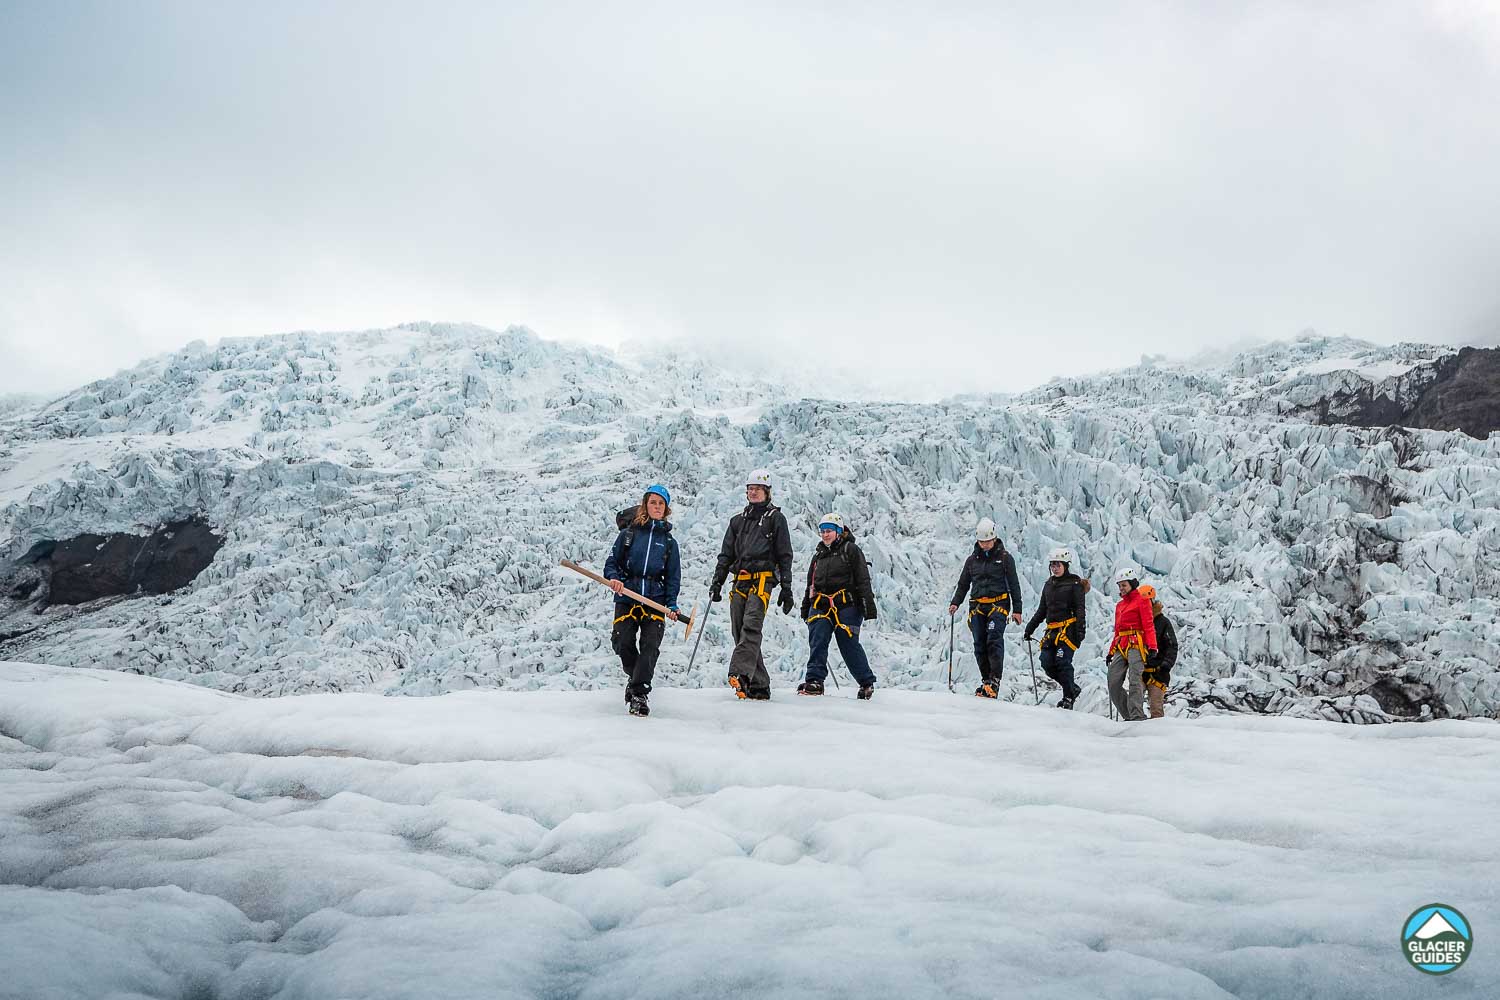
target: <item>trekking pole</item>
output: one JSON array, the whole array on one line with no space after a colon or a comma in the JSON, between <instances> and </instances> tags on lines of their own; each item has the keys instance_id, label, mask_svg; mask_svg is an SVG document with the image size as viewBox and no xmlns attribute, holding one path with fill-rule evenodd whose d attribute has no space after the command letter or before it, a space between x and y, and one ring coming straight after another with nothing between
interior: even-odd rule
<instances>
[{"instance_id":1,"label":"trekking pole","mask_svg":"<svg viewBox=\"0 0 1500 1000\"><path fill-rule=\"evenodd\" d=\"M841 687L831 661L831 655L827 663L827 672L829 677L833 680L836 690L839 690ZM837 627L835 627L833 636L830 639L830 645L836 644Z\"/></svg>"},{"instance_id":2,"label":"trekking pole","mask_svg":"<svg viewBox=\"0 0 1500 1000\"><path fill-rule=\"evenodd\" d=\"M950 693L954 693L953 667L954 651L954 638L955 614L950 612L950 640L948 654L948 685Z\"/></svg>"},{"instance_id":3,"label":"trekking pole","mask_svg":"<svg viewBox=\"0 0 1500 1000\"><path fill-rule=\"evenodd\" d=\"M704 624L698 628L697 637L694 642L684 678L691 676L691 672L706 625L706 620L713 607L712 594L712 586L705 600L705 610L703 614Z\"/></svg>"},{"instance_id":4,"label":"trekking pole","mask_svg":"<svg viewBox=\"0 0 1500 1000\"><path fill-rule=\"evenodd\" d=\"M1107 668L1106 671L1106 689L1109 717L1112 722L1116 718L1112 693L1110 689L1108 671L1108 659L1106 659Z\"/></svg>"},{"instance_id":5,"label":"trekking pole","mask_svg":"<svg viewBox=\"0 0 1500 1000\"><path fill-rule=\"evenodd\" d=\"M1028 660L1030 665L1032 685L1035 698L1034 704L1040 705L1040 696L1037 690L1037 683L1035 673L1035 667L1031 645L1036 640L1023 640L1028 654Z\"/></svg>"}]
</instances>

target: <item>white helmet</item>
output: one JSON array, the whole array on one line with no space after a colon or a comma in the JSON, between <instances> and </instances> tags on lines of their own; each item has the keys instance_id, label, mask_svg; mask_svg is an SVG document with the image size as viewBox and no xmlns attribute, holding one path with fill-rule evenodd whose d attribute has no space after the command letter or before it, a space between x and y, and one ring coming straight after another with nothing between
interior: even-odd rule
<instances>
[{"instance_id":1,"label":"white helmet","mask_svg":"<svg viewBox=\"0 0 1500 1000\"><path fill-rule=\"evenodd\" d=\"M747 478L746 482L746 486L760 486L765 488L769 492L772 485L770 470L759 468L751 472Z\"/></svg>"},{"instance_id":2,"label":"white helmet","mask_svg":"<svg viewBox=\"0 0 1500 1000\"><path fill-rule=\"evenodd\" d=\"M1142 574L1138 567L1131 565L1125 565L1116 570L1114 579L1115 583L1128 582L1138 582Z\"/></svg>"},{"instance_id":3,"label":"white helmet","mask_svg":"<svg viewBox=\"0 0 1500 1000\"><path fill-rule=\"evenodd\" d=\"M819 530L822 530L823 526L828 525L834 526L841 534L845 529L845 521L841 514L834 512L829 512L823 516L819 524Z\"/></svg>"},{"instance_id":4,"label":"white helmet","mask_svg":"<svg viewBox=\"0 0 1500 1000\"><path fill-rule=\"evenodd\" d=\"M1048 555L1048 563L1059 562L1066 564L1071 564L1074 560L1073 554L1071 549L1067 547L1059 547L1050 551Z\"/></svg>"},{"instance_id":5,"label":"white helmet","mask_svg":"<svg viewBox=\"0 0 1500 1000\"><path fill-rule=\"evenodd\" d=\"M980 520L976 527L976 539L981 542L995 540L997 537L996 527L994 521L987 517Z\"/></svg>"}]
</instances>

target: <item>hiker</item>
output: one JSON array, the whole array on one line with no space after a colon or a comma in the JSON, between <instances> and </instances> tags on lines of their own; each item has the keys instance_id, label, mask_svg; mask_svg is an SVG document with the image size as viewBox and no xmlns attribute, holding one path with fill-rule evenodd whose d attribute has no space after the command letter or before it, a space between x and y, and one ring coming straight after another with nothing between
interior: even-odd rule
<instances>
[{"instance_id":1,"label":"hiker","mask_svg":"<svg viewBox=\"0 0 1500 1000\"><path fill-rule=\"evenodd\" d=\"M1045 617L1046 627L1040 643L1039 659L1045 674L1062 687L1063 695L1057 707L1071 710L1082 689L1075 684L1073 658L1085 636L1086 626L1085 598L1090 589L1090 582L1069 572L1074 556L1069 548L1061 547L1049 552L1049 576L1042 589L1037 608L1027 625L1022 639L1030 641Z\"/></svg>"},{"instance_id":2,"label":"hiker","mask_svg":"<svg viewBox=\"0 0 1500 1000\"><path fill-rule=\"evenodd\" d=\"M1176 661L1178 650L1178 643L1173 626L1163 613L1163 606L1154 587L1148 584L1140 587L1140 594L1150 602L1153 615L1153 625L1158 645L1156 653L1148 658L1143 675L1150 719L1163 718L1165 695L1170 683L1170 672Z\"/></svg>"},{"instance_id":3,"label":"hiker","mask_svg":"<svg viewBox=\"0 0 1500 1000\"><path fill-rule=\"evenodd\" d=\"M999 540L993 520L987 517L980 520L976 527L976 546L966 561L948 611L953 616L970 592L967 618L982 682L975 692L976 697L998 698L998 684L1003 674L1004 654L1003 637L1008 618L1018 626L1021 622L1021 604L1019 586L1013 559Z\"/></svg>"},{"instance_id":4,"label":"hiker","mask_svg":"<svg viewBox=\"0 0 1500 1000\"><path fill-rule=\"evenodd\" d=\"M764 623L774 586L780 587L777 603L784 614L790 614L793 607L791 585L792 553L788 523L780 508L771 503L771 476L768 470L755 469L746 480L746 508L731 519L723 540L711 585L711 601L722 601L722 588L730 573L735 573L730 600L731 630L735 643L729 666L728 681L739 699L764 700L770 699L770 680L761 649Z\"/></svg>"},{"instance_id":5,"label":"hiker","mask_svg":"<svg viewBox=\"0 0 1500 1000\"><path fill-rule=\"evenodd\" d=\"M867 562L840 514L832 512L824 516L819 526L821 540L809 564L806 590L801 605L801 616L808 626L810 650L805 679L797 688L798 695L822 696L828 671L828 653L831 640L836 640L840 654L859 687L857 699L868 700L872 697L875 678L859 640L862 622L875 620L877 612Z\"/></svg>"},{"instance_id":6,"label":"hiker","mask_svg":"<svg viewBox=\"0 0 1500 1000\"><path fill-rule=\"evenodd\" d=\"M1120 597L1115 609L1114 631L1107 653L1109 698L1122 720L1139 721L1145 718L1143 707L1142 675L1148 658L1157 653L1157 640L1150 604L1140 592L1140 570L1133 566L1124 566L1116 572L1115 579Z\"/></svg>"},{"instance_id":7,"label":"hiker","mask_svg":"<svg viewBox=\"0 0 1500 1000\"><path fill-rule=\"evenodd\" d=\"M680 557L670 522L670 493L664 485L654 484L646 488L640 504L617 536L603 573L616 597L611 643L628 678L624 696L631 715L649 716L648 700L666 621L661 614L621 593L627 588L670 609L665 618L676 621L680 582Z\"/></svg>"}]
</instances>

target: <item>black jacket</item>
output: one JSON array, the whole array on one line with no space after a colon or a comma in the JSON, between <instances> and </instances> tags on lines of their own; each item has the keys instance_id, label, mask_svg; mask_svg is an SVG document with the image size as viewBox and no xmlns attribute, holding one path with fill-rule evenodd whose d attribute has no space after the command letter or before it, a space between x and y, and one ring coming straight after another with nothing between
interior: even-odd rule
<instances>
[{"instance_id":1,"label":"black jacket","mask_svg":"<svg viewBox=\"0 0 1500 1000\"><path fill-rule=\"evenodd\" d=\"M1013 558L999 541L988 553L976 543L973 552L966 561L958 584L950 604L961 605L972 587L971 599L997 597L1003 594L1009 594L1007 603L1010 613L1020 614L1022 607L1020 589Z\"/></svg>"},{"instance_id":2,"label":"black jacket","mask_svg":"<svg viewBox=\"0 0 1500 1000\"><path fill-rule=\"evenodd\" d=\"M1163 614L1156 614L1153 620L1158 646L1157 655L1148 657L1144 673L1150 674L1151 678L1163 684L1170 683L1170 669L1175 665L1178 652L1178 643L1173 626Z\"/></svg>"},{"instance_id":3,"label":"black jacket","mask_svg":"<svg viewBox=\"0 0 1500 1000\"><path fill-rule=\"evenodd\" d=\"M840 608L855 604L860 607L863 619L868 621L876 619L876 608L867 560L855 542L852 531L845 529L831 546L820 541L810 562L801 607L801 616L805 621L810 614L815 594L829 595ZM825 602L819 602L819 610L825 610Z\"/></svg>"},{"instance_id":4,"label":"black jacket","mask_svg":"<svg viewBox=\"0 0 1500 1000\"><path fill-rule=\"evenodd\" d=\"M789 588L792 574L792 551L788 524L780 509L769 502L763 505L751 505L732 518L725 533L711 586L717 591L731 573L774 571L776 583Z\"/></svg>"},{"instance_id":5,"label":"black jacket","mask_svg":"<svg viewBox=\"0 0 1500 1000\"><path fill-rule=\"evenodd\" d=\"M1042 590L1039 600L1039 605L1026 626L1025 635L1030 636L1034 634L1044 618L1048 624L1076 619L1066 630L1069 639L1075 647L1082 645L1086 629L1086 614L1085 597L1089 589L1087 583L1073 573L1066 573L1059 577L1049 576Z\"/></svg>"}]
</instances>

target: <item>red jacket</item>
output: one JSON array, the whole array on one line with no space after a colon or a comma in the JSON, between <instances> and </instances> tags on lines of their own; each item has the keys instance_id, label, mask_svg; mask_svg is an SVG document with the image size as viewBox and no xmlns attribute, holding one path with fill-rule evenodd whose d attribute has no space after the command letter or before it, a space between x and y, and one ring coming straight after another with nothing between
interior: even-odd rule
<instances>
[{"instance_id":1,"label":"red jacket","mask_svg":"<svg viewBox=\"0 0 1500 1000\"><path fill-rule=\"evenodd\" d=\"M1151 604L1140 594L1139 590L1134 590L1119 600L1115 609L1115 621L1114 634L1110 648L1112 652L1119 644L1121 631L1138 630L1148 651L1155 652L1158 647ZM1127 643L1133 646L1135 636L1127 637Z\"/></svg>"}]
</instances>

